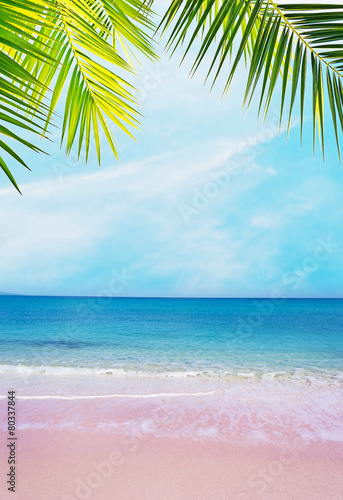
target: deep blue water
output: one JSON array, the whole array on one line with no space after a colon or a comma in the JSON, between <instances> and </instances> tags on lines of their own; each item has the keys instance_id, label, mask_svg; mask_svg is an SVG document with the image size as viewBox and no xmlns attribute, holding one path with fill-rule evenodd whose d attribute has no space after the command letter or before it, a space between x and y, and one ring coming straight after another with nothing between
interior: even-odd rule
<instances>
[{"instance_id":1,"label":"deep blue water","mask_svg":"<svg viewBox=\"0 0 343 500\"><path fill-rule=\"evenodd\" d=\"M332 372L343 371L343 300L312 300L292 299L276 302L266 299L200 299L82 298L0 296L0 365L19 364L38 366L62 366L149 371L252 372L305 370Z\"/></svg>"}]
</instances>

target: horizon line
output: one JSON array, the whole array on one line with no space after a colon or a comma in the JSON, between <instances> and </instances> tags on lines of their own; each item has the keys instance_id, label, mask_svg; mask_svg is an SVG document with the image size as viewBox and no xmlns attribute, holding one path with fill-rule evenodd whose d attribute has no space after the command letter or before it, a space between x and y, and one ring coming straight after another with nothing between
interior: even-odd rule
<instances>
[{"instance_id":1,"label":"horizon line","mask_svg":"<svg viewBox=\"0 0 343 500\"><path fill-rule=\"evenodd\" d=\"M268 300L279 301L286 300L342 300L343 297L300 297L279 297L253 296L241 297L229 296L223 297L219 296L214 297L208 296L108 296L86 295L53 295L31 294L9 293L0 292L0 297L31 297L44 298L42 297L51 298L74 298L109 299L176 299L185 300L190 299L194 300L198 299L200 300L204 299L213 300Z\"/></svg>"}]
</instances>

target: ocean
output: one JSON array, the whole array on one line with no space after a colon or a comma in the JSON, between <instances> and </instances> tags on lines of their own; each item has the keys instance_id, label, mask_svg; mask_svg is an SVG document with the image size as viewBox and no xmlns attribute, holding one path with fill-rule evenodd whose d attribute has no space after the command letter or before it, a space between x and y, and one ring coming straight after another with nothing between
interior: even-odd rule
<instances>
[{"instance_id":1,"label":"ocean","mask_svg":"<svg viewBox=\"0 0 343 500\"><path fill-rule=\"evenodd\" d=\"M0 301L0 373L17 372L21 370L36 372L66 370L112 373L158 376L238 376L260 376L267 373L308 374L341 378L343 371L343 300L313 300L291 299L275 301L268 299L183 299L147 298L92 298L1 296Z\"/></svg>"},{"instance_id":2,"label":"ocean","mask_svg":"<svg viewBox=\"0 0 343 500\"><path fill-rule=\"evenodd\" d=\"M298 437L304 442L321 440L343 442L343 300L197 299L131 298L86 298L1 296L0 301L0 399L4 401L7 391L15 390L19 403L19 429L80 429L96 432L152 433L155 437L209 439L222 441L256 443L261 441L275 444ZM6 429L6 419L0 418L0 427Z\"/></svg>"}]
</instances>

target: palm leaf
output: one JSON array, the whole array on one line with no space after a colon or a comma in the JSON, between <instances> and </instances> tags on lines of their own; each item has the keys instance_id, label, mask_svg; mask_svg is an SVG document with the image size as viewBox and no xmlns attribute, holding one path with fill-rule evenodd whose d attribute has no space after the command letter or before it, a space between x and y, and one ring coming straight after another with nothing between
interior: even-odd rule
<instances>
[{"instance_id":1,"label":"palm leaf","mask_svg":"<svg viewBox=\"0 0 343 500\"><path fill-rule=\"evenodd\" d=\"M112 125L132 136L132 129L138 126L140 116L133 93L134 87L129 81L134 73L133 60L138 52L151 59L156 58L150 35L155 30L143 2L136 0L39 0L34 2L21 0L0 0L0 88L1 120L35 134L45 135L53 120L56 106L62 95L66 95L62 132L62 143L65 139L67 156L76 143L79 156L84 146L87 160L91 138L95 139L97 154L100 164L100 128L117 157L117 153ZM13 158L26 165L9 147L3 148L1 142L0 147ZM2 168L13 184L13 177L7 166ZM33 150L39 151L31 142L25 140L25 145ZM12 138L22 143L18 134L13 132ZM64 86L68 86L66 94L62 93ZM6 134L0 125L0 134ZM6 163L1 159L1 166Z\"/></svg>"},{"instance_id":2,"label":"palm leaf","mask_svg":"<svg viewBox=\"0 0 343 500\"><path fill-rule=\"evenodd\" d=\"M249 106L255 95L259 92L259 112L266 119L272 98L277 88L281 88L280 125L284 113L288 95L288 108L289 130L297 96L300 104L301 130L301 139L303 130L306 78L312 78L313 142L314 151L317 135L321 144L324 158L324 101L328 99L339 154L340 156L339 133L343 131L343 100L342 87L343 65L343 7L336 4L279 4L270 0L174 0L164 16L160 25L168 35L166 46L172 54L180 46L185 46L183 61L198 37L202 40L191 69L191 76L205 61L215 46L214 56L209 60L206 80L212 78L212 87L222 73L225 77L224 96L228 93L233 78L243 56L248 68L244 105ZM307 61L311 61L311 66L309 70Z\"/></svg>"}]
</instances>

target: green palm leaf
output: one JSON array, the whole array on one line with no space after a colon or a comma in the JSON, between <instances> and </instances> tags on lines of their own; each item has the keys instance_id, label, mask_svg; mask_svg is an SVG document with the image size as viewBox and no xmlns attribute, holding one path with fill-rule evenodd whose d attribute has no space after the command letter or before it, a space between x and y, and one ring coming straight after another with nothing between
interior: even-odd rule
<instances>
[{"instance_id":1,"label":"green palm leaf","mask_svg":"<svg viewBox=\"0 0 343 500\"><path fill-rule=\"evenodd\" d=\"M161 23L164 32L168 32L167 49L174 53L178 46L185 46L183 59L188 54L196 39L201 37L201 44L192 66L191 75L196 72L214 45L215 51L210 61L206 80L212 78L212 87L221 73L225 75L224 95L228 92L240 61L244 57L248 69L244 105L249 106L254 96L259 92L259 111L265 120L279 80L281 89L280 122L284 113L288 95L288 105L289 129L297 95L300 103L301 127L301 138L303 133L303 127L306 80L309 72L307 61L311 61L310 74L312 81L313 146L315 150L315 139L318 134L324 156L324 106L325 98L329 100L332 122L336 137L338 152L340 157L339 130L343 132L343 96L342 87L343 65L343 7L336 4L279 4L270 0L173 0Z\"/></svg>"},{"instance_id":2,"label":"green palm leaf","mask_svg":"<svg viewBox=\"0 0 343 500\"><path fill-rule=\"evenodd\" d=\"M20 142L33 150L39 151L31 142L21 140L19 134L5 126L3 122L32 133L45 136L54 116L54 111L64 88L67 84L61 143L65 140L67 156L76 143L79 156L84 146L88 160L91 136L95 139L97 154L100 164L100 129L102 129L116 157L115 141L111 124L132 136L131 128L137 128L140 116L133 93L134 88L126 76L134 74L133 60L138 52L151 59L156 58L150 35L155 30L143 2L134 0L40 0L33 2L25 0L0 0L0 134ZM27 166L8 145L4 147L5 138L0 144L0 148L21 164ZM1 159L0 166L12 182L17 187L6 163Z\"/></svg>"}]
</instances>

